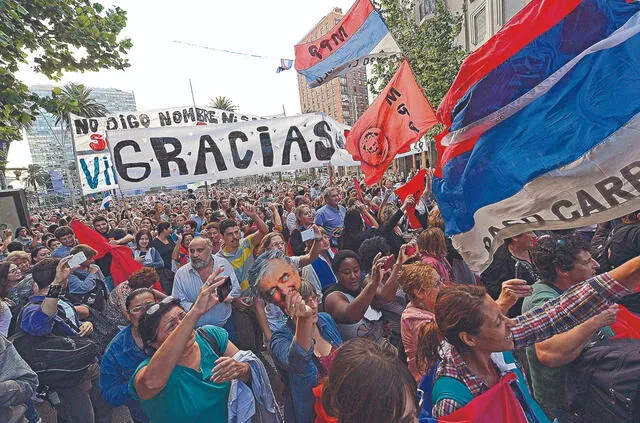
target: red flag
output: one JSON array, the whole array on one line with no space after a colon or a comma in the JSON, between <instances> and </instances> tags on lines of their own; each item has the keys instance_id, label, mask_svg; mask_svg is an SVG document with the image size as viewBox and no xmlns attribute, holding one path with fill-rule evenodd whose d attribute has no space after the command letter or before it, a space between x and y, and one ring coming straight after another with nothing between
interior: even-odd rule
<instances>
[{"instance_id":1,"label":"red flag","mask_svg":"<svg viewBox=\"0 0 640 423\"><path fill-rule=\"evenodd\" d=\"M640 339L640 317L623 306L619 304L619 310L616 316L616 321L610 326L615 335L612 339L619 339L623 338L630 339Z\"/></svg>"},{"instance_id":2,"label":"red flag","mask_svg":"<svg viewBox=\"0 0 640 423\"><path fill-rule=\"evenodd\" d=\"M412 195L417 203L425 188L425 178L427 173L427 169L421 169L411 180L394 191L403 203L409 195ZM411 228L418 229L423 228L420 222L415 215L415 206L407 207L406 214L408 218Z\"/></svg>"},{"instance_id":3,"label":"red flag","mask_svg":"<svg viewBox=\"0 0 640 423\"><path fill-rule=\"evenodd\" d=\"M451 414L437 419L438 423L527 423L527 419L521 406L513 390L509 384L518 378L514 373L509 373L502 378L500 382L484 393L476 397L465 406Z\"/></svg>"},{"instance_id":4,"label":"red flag","mask_svg":"<svg viewBox=\"0 0 640 423\"><path fill-rule=\"evenodd\" d=\"M76 220L72 220L70 226L81 244L86 244L97 251L96 259L101 258L107 254L111 254L112 258L111 267L111 275L115 286L128 279L133 272L143 267L140 263L133 259L131 249L124 245L112 245L101 235L93 229L82 223Z\"/></svg>"},{"instance_id":5,"label":"red flag","mask_svg":"<svg viewBox=\"0 0 640 423\"><path fill-rule=\"evenodd\" d=\"M360 118L348 133L345 147L355 160L359 160L365 175L365 184L371 185L380 179L391 162L398 153L408 149L410 144L418 140L431 128L438 123L435 113L425 96L422 89L417 83L407 60L405 58L395 75L369 108Z\"/></svg>"},{"instance_id":6,"label":"red flag","mask_svg":"<svg viewBox=\"0 0 640 423\"><path fill-rule=\"evenodd\" d=\"M360 185L356 177L354 175L353 179L354 187L356 191L358 200L362 202L364 199Z\"/></svg>"}]
</instances>

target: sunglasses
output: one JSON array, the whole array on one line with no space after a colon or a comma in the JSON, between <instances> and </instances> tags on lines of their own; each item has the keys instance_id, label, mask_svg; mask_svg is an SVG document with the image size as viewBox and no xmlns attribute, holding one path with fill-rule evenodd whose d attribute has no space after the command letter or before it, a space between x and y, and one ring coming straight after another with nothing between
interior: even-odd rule
<instances>
[{"instance_id":1,"label":"sunglasses","mask_svg":"<svg viewBox=\"0 0 640 423\"><path fill-rule=\"evenodd\" d=\"M141 312L152 305L156 303L155 301L149 301L151 302L146 302L142 304L136 306L128 310L131 313L136 313L136 314Z\"/></svg>"},{"instance_id":2,"label":"sunglasses","mask_svg":"<svg viewBox=\"0 0 640 423\"><path fill-rule=\"evenodd\" d=\"M162 305L175 304L179 304L179 300L174 297L170 296L168 296L159 302L154 303L146 310L145 314L150 316L151 315L152 315L158 311Z\"/></svg>"}]
</instances>

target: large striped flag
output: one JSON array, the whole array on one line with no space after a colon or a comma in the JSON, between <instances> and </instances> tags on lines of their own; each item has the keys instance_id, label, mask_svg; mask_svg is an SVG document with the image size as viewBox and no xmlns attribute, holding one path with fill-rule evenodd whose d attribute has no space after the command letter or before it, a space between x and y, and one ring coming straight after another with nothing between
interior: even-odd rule
<instances>
[{"instance_id":1,"label":"large striped flag","mask_svg":"<svg viewBox=\"0 0 640 423\"><path fill-rule=\"evenodd\" d=\"M638 145L640 126L640 3L623 0L534 0L465 61L453 85L441 103L437 116L449 128L436 139L439 157L433 189L446 224L446 231L471 268L478 271L488 267L493 253L506 238L534 229L572 228L609 220L640 208L640 149Z\"/></svg>"},{"instance_id":2,"label":"large striped flag","mask_svg":"<svg viewBox=\"0 0 640 423\"><path fill-rule=\"evenodd\" d=\"M378 59L397 54L400 50L379 13L375 9L370 0L357 0L344 17L322 37L316 40L300 44L295 46L295 69L305 77L310 87L316 87L344 73L347 69L370 63Z\"/></svg>"}]
</instances>

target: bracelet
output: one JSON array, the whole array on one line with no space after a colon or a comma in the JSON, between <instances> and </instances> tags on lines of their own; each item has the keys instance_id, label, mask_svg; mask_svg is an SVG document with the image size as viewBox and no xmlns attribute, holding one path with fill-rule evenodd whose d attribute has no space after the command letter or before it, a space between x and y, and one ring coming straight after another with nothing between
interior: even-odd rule
<instances>
[{"instance_id":1,"label":"bracelet","mask_svg":"<svg viewBox=\"0 0 640 423\"><path fill-rule=\"evenodd\" d=\"M46 295L46 298L59 298L60 295L62 291L62 285L53 284L49 286L49 289Z\"/></svg>"}]
</instances>

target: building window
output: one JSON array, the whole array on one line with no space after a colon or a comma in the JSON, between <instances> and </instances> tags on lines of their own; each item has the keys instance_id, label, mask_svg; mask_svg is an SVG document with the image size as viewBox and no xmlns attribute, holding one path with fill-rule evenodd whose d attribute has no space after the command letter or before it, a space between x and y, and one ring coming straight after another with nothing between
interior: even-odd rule
<instances>
[{"instance_id":1,"label":"building window","mask_svg":"<svg viewBox=\"0 0 640 423\"><path fill-rule=\"evenodd\" d=\"M473 24L473 41L472 39L473 44L478 45L482 43L485 40L487 27L486 25L487 21L486 14L486 4L484 4L476 10L473 14L471 19Z\"/></svg>"},{"instance_id":2,"label":"building window","mask_svg":"<svg viewBox=\"0 0 640 423\"><path fill-rule=\"evenodd\" d=\"M436 9L436 0L417 0L417 16L419 23L426 17L435 13Z\"/></svg>"},{"instance_id":3,"label":"building window","mask_svg":"<svg viewBox=\"0 0 640 423\"><path fill-rule=\"evenodd\" d=\"M516 14L524 7L524 0L502 0L502 21L503 25L505 24Z\"/></svg>"}]
</instances>

